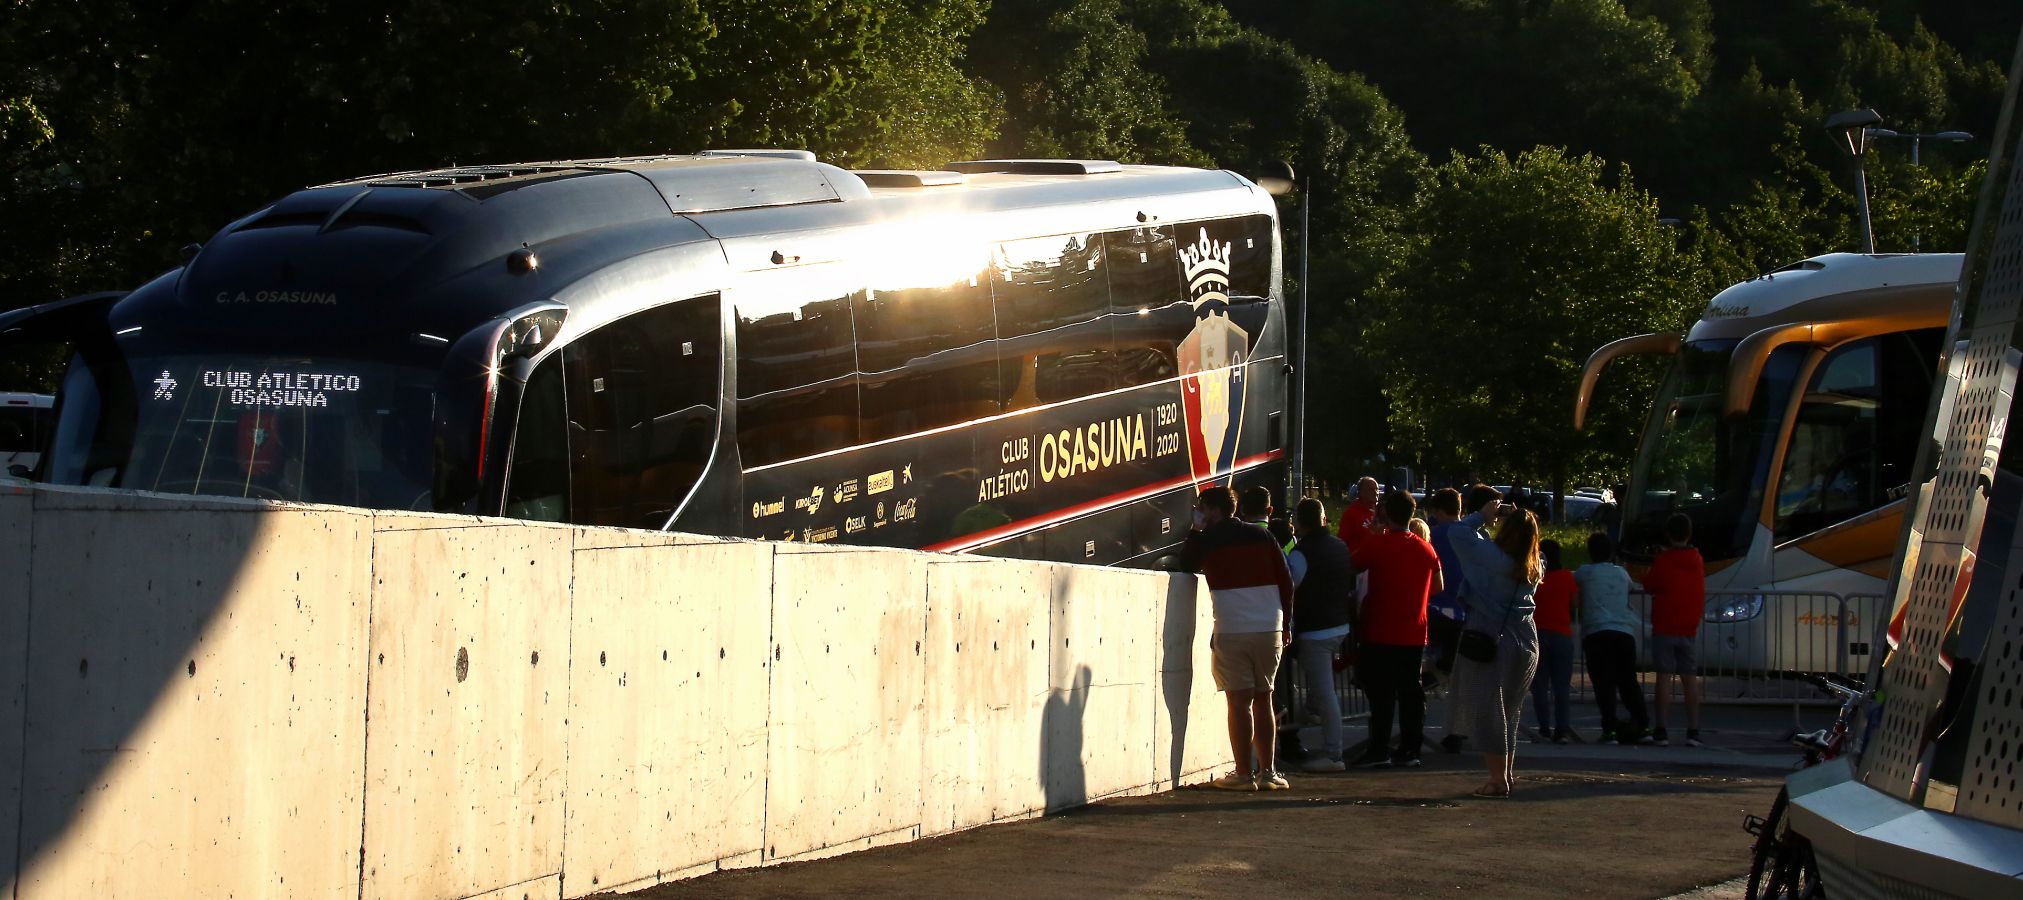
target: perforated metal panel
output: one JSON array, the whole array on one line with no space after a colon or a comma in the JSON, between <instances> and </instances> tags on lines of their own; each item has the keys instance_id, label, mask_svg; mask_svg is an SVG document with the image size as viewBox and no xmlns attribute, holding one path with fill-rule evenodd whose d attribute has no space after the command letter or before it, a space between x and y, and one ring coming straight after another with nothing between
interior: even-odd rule
<instances>
[{"instance_id":1,"label":"perforated metal panel","mask_svg":"<svg viewBox=\"0 0 2023 900\"><path fill-rule=\"evenodd\" d=\"M2023 789L2019 789L2018 764L2023 761L2023 710L2023 665L2016 660L2018 649L2023 647L2023 589L2009 584L1991 638L1989 666L1980 679L1979 694L1968 736L1968 757L1954 813L2012 827L2023 827ZM2023 548L2012 550L2012 559L2023 559Z\"/></svg>"},{"instance_id":2,"label":"perforated metal panel","mask_svg":"<svg viewBox=\"0 0 2023 900\"><path fill-rule=\"evenodd\" d=\"M1915 884L1870 870L1828 853L1820 852L1816 856L1822 883L1827 896L1840 900L1959 900L1958 896L1926 886Z\"/></svg>"},{"instance_id":3,"label":"perforated metal panel","mask_svg":"<svg viewBox=\"0 0 2023 900\"><path fill-rule=\"evenodd\" d=\"M1999 586L2003 597L1993 619L1967 737L1967 759L1954 812L2008 827L2023 828L2023 779L2017 768L2023 761L2023 585L2019 581ZM1973 295L1983 310L2005 309L2014 320L2023 291L2023 169L2014 165L2015 136L2012 131L2004 161L2008 170L1989 255L1972 273L1983 280ZM2023 530L2019 530L2009 552L2007 573L2023 580ZM2012 409L2011 420L2023 425L2023 410ZM2008 457L2016 459L2023 448L2009 448Z\"/></svg>"},{"instance_id":4,"label":"perforated metal panel","mask_svg":"<svg viewBox=\"0 0 2023 900\"><path fill-rule=\"evenodd\" d=\"M1899 644L1882 674L1883 713L1861 758L1859 777L1869 785L1914 803L1921 803L1919 776L1950 676L1940 656L1964 559L1975 550L1991 560L2006 559L2009 584L1977 583L1977 591L2001 591L2001 598L1970 596L1967 603L2000 602L1970 721L1954 726L1968 728L1971 744L1954 811L2008 827L2023 827L2023 792L2016 769L2023 753L2023 581L2023 530L2011 546L1978 547L1997 461L2009 423L2023 415L2013 401L2018 353L2017 318L2023 298L2023 170L2014 166L2018 126L2012 90L1967 254L1962 293L1947 365L1957 377L1942 388L1931 431L1939 448L1922 450L1918 471L1933 474L1923 487L1906 538L1905 567L1893 586L1900 616ZM2012 471L2020 454L2012 447L2009 454Z\"/></svg>"}]
</instances>

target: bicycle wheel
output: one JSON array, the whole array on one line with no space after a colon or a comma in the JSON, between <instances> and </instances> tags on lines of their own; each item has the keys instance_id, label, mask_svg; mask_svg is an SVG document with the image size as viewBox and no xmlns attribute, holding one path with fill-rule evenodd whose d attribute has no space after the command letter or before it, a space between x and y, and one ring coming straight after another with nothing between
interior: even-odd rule
<instances>
[{"instance_id":1,"label":"bicycle wheel","mask_svg":"<svg viewBox=\"0 0 2023 900\"><path fill-rule=\"evenodd\" d=\"M1794 854L1798 857L1792 896L1801 900L1823 900L1825 893L1822 881L1820 877L1815 856L1808 840L1798 838L1793 848Z\"/></svg>"},{"instance_id":2,"label":"bicycle wheel","mask_svg":"<svg viewBox=\"0 0 2023 900\"><path fill-rule=\"evenodd\" d=\"M1818 875L1809 841L1795 834L1775 843L1766 867L1767 875L1757 892L1751 893L1751 900L1815 900L1824 896L1824 891Z\"/></svg>"},{"instance_id":3,"label":"bicycle wheel","mask_svg":"<svg viewBox=\"0 0 2023 900\"><path fill-rule=\"evenodd\" d=\"M1780 866L1782 854L1782 847L1777 832L1788 803L1788 792L1781 788L1768 815L1763 821L1753 844L1753 858L1745 895L1750 900L1778 896L1775 892L1768 890L1776 879L1766 880L1766 875L1775 875Z\"/></svg>"}]
</instances>

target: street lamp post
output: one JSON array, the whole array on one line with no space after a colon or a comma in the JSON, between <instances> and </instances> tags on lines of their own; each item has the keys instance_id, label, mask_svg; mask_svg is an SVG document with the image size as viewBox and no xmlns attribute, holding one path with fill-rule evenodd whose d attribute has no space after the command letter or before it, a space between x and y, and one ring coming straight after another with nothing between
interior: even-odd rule
<instances>
[{"instance_id":1,"label":"street lamp post","mask_svg":"<svg viewBox=\"0 0 2023 900\"><path fill-rule=\"evenodd\" d=\"M1953 130L1931 133L1903 132L1877 127L1866 128L1869 137L1889 139L1910 139L1913 147L1911 160L1914 167L1921 168L1921 142L1926 139L1959 142L1971 140L1974 136L1968 132ZM1921 250L1921 235L1919 230L1914 229L1913 240L1913 252Z\"/></svg>"},{"instance_id":2,"label":"street lamp post","mask_svg":"<svg viewBox=\"0 0 2023 900\"><path fill-rule=\"evenodd\" d=\"M1301 182L1289 161L1277 161L1270 166L1270 172L1259 179L1259 185L1273 196L1283 196L1298 190L1300 198L1301 235L1298 314L1294 334L1296 341L1294 362L1288 366L1295 379L1292 388L1294 415L1292 421L1292 465L1290 494L1283 499L1288 509L1305 496L1306 483L1305 456L1307 402L1307 377L1308 311L1311 296L1308 278L1308 261L1310 241L1311 176Z\"/></svg>"},{"instance_id":3,"label":"street lamp post","mask_svg":"<svg viewBox=\"0 0 2023 900\"><path fill-rule=\"evenodd\" d=\"M1839 134L1837 146L1851 157L1855 164L1856 188L1862 240L1862 253L1874 254L1875 249L1863 160L1869 136L1874 128L1882 123L1881 117L1871 108L1836 113L1825 122L1826 130Z\"/></svg>"},{"instance_id":4,"label":"street lamp post","mask_svg":"<svg viewBox=\"0 0 2023 900\"><path fill-rule=\"evenodd\" d=\"M1934 133L1907 133L1878 127L1868 129L1870 137L1893 139L1910 139L1913 143L1912 161L1914 165L1921 165L1920 152L1921 141L1926 139L1959 142L1973 139L1973 134L1962 131L1946 131Z\"/></svg>"}]
</instances>

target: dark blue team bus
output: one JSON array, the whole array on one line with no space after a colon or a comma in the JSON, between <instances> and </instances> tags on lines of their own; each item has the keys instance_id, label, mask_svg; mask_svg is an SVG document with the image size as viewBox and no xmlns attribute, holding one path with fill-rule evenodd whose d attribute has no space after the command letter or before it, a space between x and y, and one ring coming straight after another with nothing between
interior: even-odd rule
<instances>
[{"instance_id":1,"label":"dark blue team bus","mask_svg":"<svg viewBox=\"0 0 2023 900\"><path fill-rule=\"evenodd\" d=\"M29 477L48 483L474 514L794 541L868 544L1107 564L1153 565L1185 536L1194 492L1207 483L1265 484L1281 495L1287 482L1288 344L1274 201L1257 185L1229 172L1065 160L982 160L931 171L843 171L798 151L731 151L699 155L458 168L370 177L302 190L227 226L177 268L126 295L97 295L0 314L0 350L57 343L67 353L51 440Z\"/></svg>"}]
</instances>

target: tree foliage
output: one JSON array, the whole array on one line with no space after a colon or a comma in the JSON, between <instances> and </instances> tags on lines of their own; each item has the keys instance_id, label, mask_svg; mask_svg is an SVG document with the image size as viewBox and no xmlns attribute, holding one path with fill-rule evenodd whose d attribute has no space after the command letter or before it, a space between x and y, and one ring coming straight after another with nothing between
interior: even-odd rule
<instances>
[{"instance_id":1,"label":"tree foliage","mask_svg":"<svg viewBox=\"0 0 2023 900\"><path fill-rule=\"evenodd\" d=\"M1619 172L1610 177L1602 160L1540 147L1513 157L1487 147L1473 157L1456 156L1440 168L1413 219L1421 234L1401 275L1384 291L1360 345L1380 351L1395 446L1437 470L1540 480L1625 471L1637 425L1633 403L1596 403L1588 436L1567 427L1581 365L1593 348L1617 337L1682 327L1704 302L1693 256L1680 250L1681 235L1658 220L1656 201ZM1615 377L1612 388L1649 391L1650 384Z\"/></svg>"},{"instance_id":2,"label":"tree foliage","mask_svg":"<svg viewBox=\"0 0 2023 900\"><path fill-rule=\"evenodd\" d=\"M1586 439L1566 433L1572 371L1606 339L1676 325L1720 287L1808 255L1859 246L1850 166L1819 127L1832 111L1869 105L1899 130L1963 129L1984 137L1968 145L1927 143L1916 167L1900 142L1878 142L1867 156L1879 248L1955 249L1964 238L2023 8L1995 0L874 0L377 0L256 3L245 0L15 0L0 28L0 309L143 280L229 220L301 185L375 172L451 164L679 152L714 146L803 146L844 167L925 166L985 154L1084 157L1222 167L1253 176L1280 159L1293 162L1304 191L1280 205L1288 249L1288 289L1310 298L1309 469L1340 481L1378 459L1509 477L1620 470L1644 400L1649 373L1611 374Z\"/></svg>"},{"instance_id":3,"label":"tree foliage","mask_svg":"<svg viewBox=\"0 0 2023 900\"><path fill-rule=\"evenodd\" d=\"M1110 159L1155 163L1213 165L1215 161L1187 142L1185 123L1170 109L1171 92L1162 78L1146 66L1147 39L1126 17L1124 0L998 0L988 25L977 34L975 57L978 70L1005 92L1009 116L1003 147L1008 153L1027 156Z\"/></svg>"},{"instance_id":4,"label":"tree foliage","mask_svg":"<svg viewBox=\"0 0 2023 900\"><path fill-rule=\"evenodd\" d=\"M1410 143L1400 112L1360 75L1341 73L1295 52L1290 45L1250 30L1209 29L1170 37L1154 61L1180 91L1192 141L1232 168L1256 174L1276 159L1290 161L1305 180L1303 206L1289 203L1283 208L1288 246L1303 247L1310 258L1305 284L1292 272L1291 287L1308 306L1310 343L1305 377L1308 391L1307 442L1322 451L1309 456L1308 470L1337 484L1355 477L1354 461L1384 453L1390 437L1373 354L1354 352L1356 335L1367 323L1369 296L1385 287L1405 263L1412 237L1406 222L1429 174L1426 160Z\"/></svg>"},{"instance_id":5,"label":"tree foliage","mask_svg":"<svg viewBox=\"0 0 2023 900\"><path fill-rule=\"evenodd\" d=\"M0 156L10 166L0 196L0 293L13 305L98 287L132 284L172 259L173 249L290 189L341 177L439 165L692 151L711 146L800 146L846 164L931 164L979 152L1000 115L995 93L961 68L968 33L982 23L986 0L913 0L898 4L853 0L582 0L568 4L507 0L479 4L449 0L312 0L283 4L222 0L159 4L112 0L25 0L0 28Z\"/></svg>"}]
</instances>

